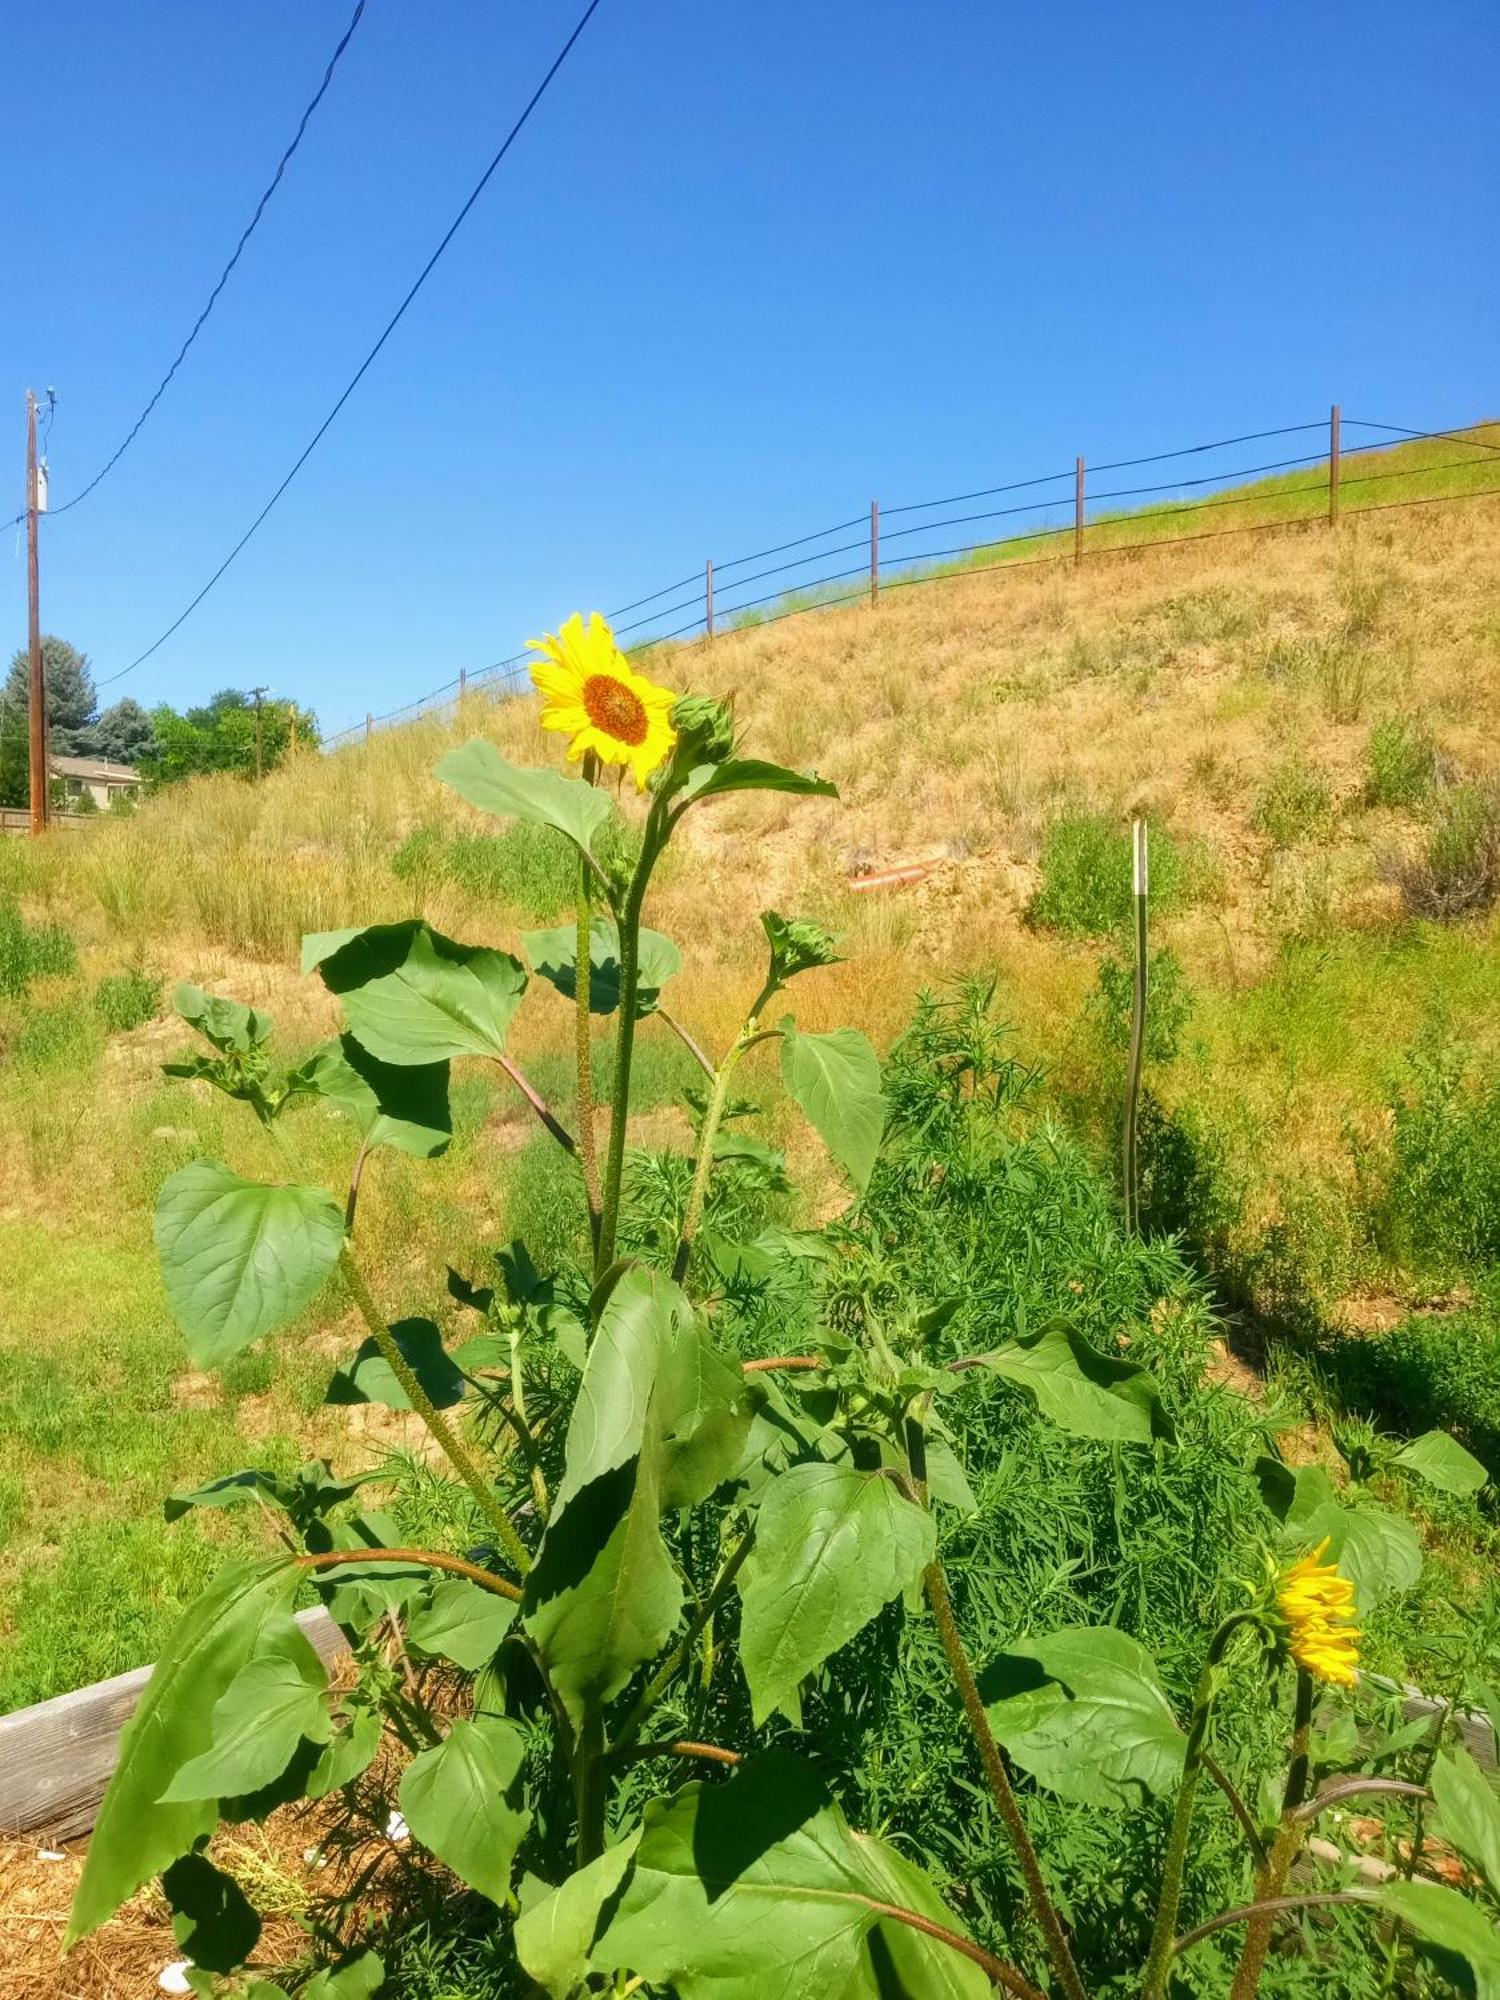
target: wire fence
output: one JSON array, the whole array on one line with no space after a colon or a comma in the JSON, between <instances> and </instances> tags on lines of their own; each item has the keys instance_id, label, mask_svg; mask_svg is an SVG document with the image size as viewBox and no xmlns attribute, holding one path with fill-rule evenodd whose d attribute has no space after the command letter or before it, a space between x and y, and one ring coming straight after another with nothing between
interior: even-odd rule
<instances>
[{"instance_id":1,"label":"wire fence","mask_svg":"<svg viewBox=\"0 0 1500 2000\"><path fill-rule=\"evenodd\" d=\"M631 654L688 638L701 638L866 599L873 605L885 591L1003 569L1030 569L1329 520L1335 524L1344 508L1359 513L1456 501L1500 492L1500 427L1492 422L1437 432L1344 417L1336 407L1330 417L1089 466L1082 457L1063 470L933 499L883 507L724 561L714 560L605 614ZM322 748L333 750L423 715L449 718L466 695L482 691L499 700L530 690L529 653L523 651L459 675L411 702L323 738ZM1319 448L1146 483L1091 487L1090 477L1169 464L1322 432ZM1357 468L1366 454L1441 440L1470 453L1366 473ZM1492 466L1495 481L1438 493L1408 493L1386 498L1368 489ZM1155 524L1253 507L1272 510L1270 518L1217 525L1185 534L1158 535ZM947 542L948 531L1001 523L1003 531ZM1348 427L1379 434L1359 444L1343 444ZM1008 504L961 513L941 511L999 499ZM1227 492L1247 480L1279 482ZM775 578L770 591L743 594ZM1473 435L1475 430L1496 430L1495 439Z\"/></svg>"}]
</instances>

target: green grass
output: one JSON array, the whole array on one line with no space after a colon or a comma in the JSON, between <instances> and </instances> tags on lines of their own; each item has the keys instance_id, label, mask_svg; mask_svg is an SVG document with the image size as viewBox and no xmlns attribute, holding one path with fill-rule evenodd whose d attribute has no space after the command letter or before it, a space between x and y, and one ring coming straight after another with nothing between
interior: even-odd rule
<instances>
[{"instance_id":1,"label":"green grass","mask_svg":"<svg viewBox=\"0 0 1500 2000\"><path fill-rule=\"evenodd\" d=\"M1125 821L1097 811L1076 809L1063 812L1045 831L1040 859L1041 881L1026 910L1029 924L1071 937L1100 937L1125 929L1132 909L1131 832ZM1186 889L1183 857L1169 835L1154 829L1150 845L1151 905L1156 912L1168 913L1183 899Z\"/></svg>"}]
</instances>

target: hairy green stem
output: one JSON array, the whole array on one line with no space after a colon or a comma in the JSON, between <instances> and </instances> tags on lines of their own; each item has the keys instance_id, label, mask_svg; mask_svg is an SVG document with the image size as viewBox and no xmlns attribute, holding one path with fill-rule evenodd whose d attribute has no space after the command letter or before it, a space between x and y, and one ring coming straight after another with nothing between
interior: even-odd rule
<instances>
[{"instance_id":1,"label":"hairy green stem","mask_svg":"<svg viewBox=\"0 0 1500 2000\"><path fill-rule=\"evenodd\" d=\"M1233 1635L1252 1615L1241 1611L1225 1619L1213 1635L1195 1696L1185 1750L1183 1774L1175 1805L1162 1872L1162 1884L1142 1986L1142 2000L1162 2000L1166 1987L1185 1872L1189 1838L1199 1776L1204 1767L1207 1733L1217 1682L1217 1669Z\"/></svg>"},{"instance_id":2,"label":"hairy green stem","mask_svg":"<svg viewBox=\"0 0 1500 2000\"><path fill-rule=\"evenodd\" d=\"M639 930L644 899L651 873L666 838L662 823L662 800L658 796L648 814L641 852L619 915L620 992L609 1134L602 1190L601 1219L595 1258L595 1276L597 1280L614 1261L619 1216L639 985Z\"/></svg>"},{"instance_id":3,"label":"hairy green stem","mask_svg":"<svg viewBox=\"0 0 1500 2000\"><path fill-rule=\"evenodd\" d=\"M591 920L592 912L588 864L580 852L576 890L575 1030L578 1136L578 1150L590 1220L590 1230L596 1252L598 1247L602 1202L594 1118L591 1018ZM591 753L585 761L584 777L592 783L594 774L590 767L594 761Z\"/></svg>"},{"instance_id":4,"label":"hairy green stem","mask_svg":"<svg viewBox=\"0 0 1500 2000\"><path fill-rule=\"evenodd\" d=\"M743 1049L742 1036L735 1044L718 1069L705 1112L693 1180L672 1267L672 1279L680 1284L686 1275L695 1236L703 1215L713 1164L713 1150L727 1097L730 1081Z\"/></svg>"},{"instance_id":5,"label":"hairy green stem","mask_svg":"<svg viewBox=\"0 0 1500 2000\"><path fill-rule=\"evenodd\" d=\"M531 1434L525 1401L524 1368L521 1321L518 1313L508 1330L511 1361L511 1391L517 1435L522 1439L529 1470L534 1500L541 1522L545 1525L550 1513L550 1499L541 1463Z\"/></svg>"},{"instance_id":6,"label":"hairy green stem","mask_svg":"<svg viewBox=\"0 0 1500 2000\"><path fill-rule=\"evenodd\" d=\"M346 1243L340 1251L340 1268L348 1290L379 1349L413 1407L417 1411L458 1475L474 1494L512 1563L524 1575L531 1567L531 1558L520 1536L484 1474L459 1439L452 1426L432 1402L408 1364L376 1305Z\"/></svg>"},{"instance_id":7,"label":"hairy green stem","mask_svg":"<svg viewBox=\"0 0 1500 2000\"><path fill-rule=\"evenodd\" d=\"M945 1651L989 1784L1021 1864L1032 1910L1045 1936L1050 1960L1067 2000L1088 2000L1062 1921L1048 1890L1010 1779L1002 1751L995 1739L955 1620L942 1563L936 1559L924 1572L924 1584Z\"/></svg>"},{"instance_id":8,"label":"hairy green stem","mask_svg":"<svg viewBox=\"0 0 1500 2000\"><path fill-rule=\"evenodd\" d=\"M1310 1745L1314 1690L1312 1675L1299 1666L1297 1676L1290 1764L1279 1822L1265 1865L1256 1875L1255 1902L1263 1906L1249 1919L1231 1991L1231 2000L1251 2000L1258 1990L1278 1909L1290 1868L1304 1840L1305 1823L1298 1814L1306 1796L1310 1769Z\"/></svg>"}]
</instances>

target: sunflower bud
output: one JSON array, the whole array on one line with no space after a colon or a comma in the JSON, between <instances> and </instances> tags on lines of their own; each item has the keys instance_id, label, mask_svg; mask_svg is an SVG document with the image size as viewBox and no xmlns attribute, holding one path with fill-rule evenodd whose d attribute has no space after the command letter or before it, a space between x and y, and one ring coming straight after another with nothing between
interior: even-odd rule
<instances>
[{"instance_id":1,"label":"sunflower bud","mask_svg":"<svg viewBox=\"0 0 1500 2000\"><path fill-rule=\"evenodd\" d=\"M760 917L771 949L771 977L775 984L781 985L800 972L841 962L836 947L838 939L811 920L787 919L772 911L764 911Z\"/></svg>"},{"instance_id":2,"label":"sunflower bud","mask_svg":"<svg viewBox=\"0 0 1500 2000\"><path fill-rule=\"evenodd\" d=\"M689 693L679 698L671 710L671 720L678 739L676 762L683 771L705 764L722 764L732 755L735 747L733 717L729 704L717 698Z\"/></svg>"}]
</instances>

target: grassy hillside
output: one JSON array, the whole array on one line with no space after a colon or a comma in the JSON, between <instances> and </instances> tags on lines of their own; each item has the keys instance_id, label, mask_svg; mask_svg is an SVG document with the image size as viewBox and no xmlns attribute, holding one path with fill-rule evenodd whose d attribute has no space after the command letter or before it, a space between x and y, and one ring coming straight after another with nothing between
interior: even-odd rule
<instances>
[{"instance_id":1,"label":"grassy hillside","mask_svg":"<svg viewBox=\"0 0 1500 2000\"><path fill-rule=\"evenodd\" d=\"M765 906L818 917L844 933L848 962L821 977L804 1010L809 1027L853 1021L888 1043L924 987L989 970L1019 1058L1046 1066L1049 1109L1109 1161L1123 1064L1119 926L1128 815L1153 820L1157 1015L1145 1130L1151 1224L1182 1231L1230 1308L1244 1357L1274 1367L1309 1414L1370 1409L1394 1426L1452 1422L1496 1466L1500 1459L1500 934L1492 899L1500 880L1500 496L1350 515L1337 533L1299 520L1318 498L1296 474L1199 517L1155 511L1098 532L1116 551L1084 565L960 571L926 587L656 652L647 669L668 684L732 692L762 752L837 780L839 803L727 799L696 815L697 864L667 874L647 919L684 943L695 1035L721 1044L757 978L743 921ZM328 758L310 754L256 788L226 777L175 789L126 821L0 848L0 1431L21 1441L0 1472L0 1710L137 1662L246 1517L204 1517L162 1534L158 1503L169 1488L247 1460L293 1463L312 1438L346 1464L406 1440L400 1418L362 1429L319 1404L331 1359L355 1340L326 1310L216 1379L189 1373L153 1272L149 1212L160 1180L202 1151L263 1173L256 1136L205 1095L164 1085L159 1068L187 1039L162 998L183 977L270 1009L292 1050L330 1032L332 1003L295 971L303 932L422 913L452 935L504 945L568 905L569 879L540 838L483 821L429 775L448 744L482 733L523 762L539 761L532 704L472 698L453 722L415 723ZM560 1251L571 1226L567 1184L504 1081L464 1077L457 1143L435 1166L385 1155L362 1200L367 1256L394 1308L441 1288L444 1265L519 1232ZM686 1143L681 1045L650 1025L637 1136L644 1146ZM1491 478L1426 470L1460 453L1439 443L1362 461L1403 477L1364 490L1388 503ZM517 1047L538 1082L561 1087L568 1019L560 1009ZM1286 522L1284 533L1178 543L1232 515ZM912 860L931 865L916 887L860 891L861 876ZM315 1167L336 1136L308 1112L297 1142ZM788 1131L799 1181L819 1187L813 1149Z\"/></svg>"}]
</instances>

